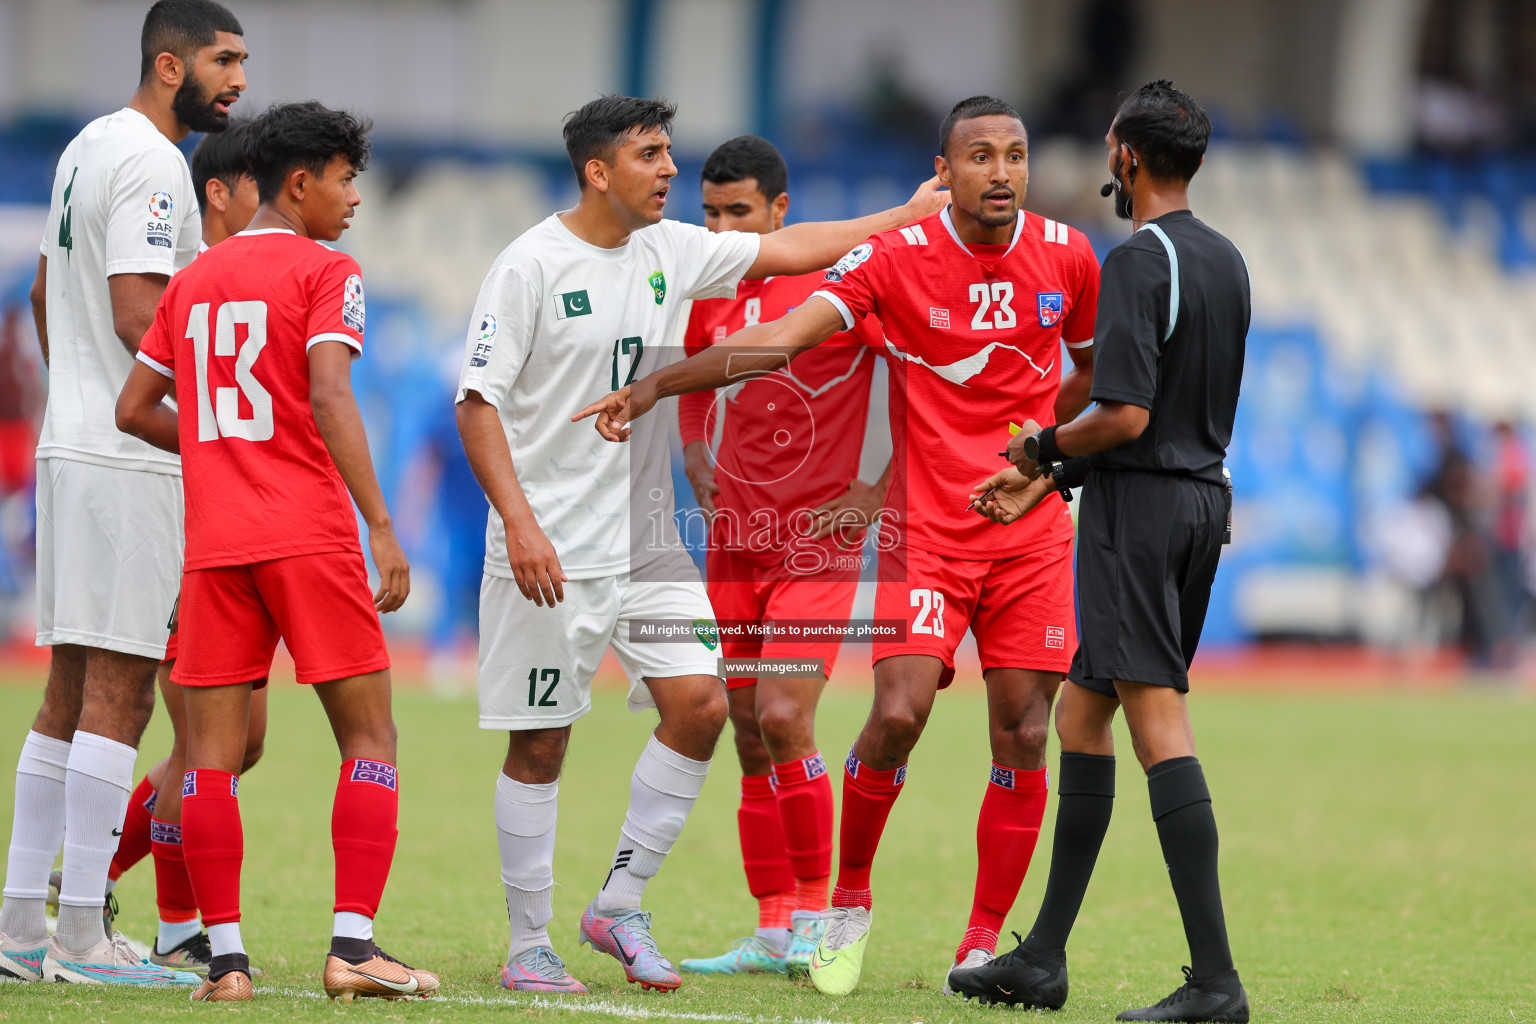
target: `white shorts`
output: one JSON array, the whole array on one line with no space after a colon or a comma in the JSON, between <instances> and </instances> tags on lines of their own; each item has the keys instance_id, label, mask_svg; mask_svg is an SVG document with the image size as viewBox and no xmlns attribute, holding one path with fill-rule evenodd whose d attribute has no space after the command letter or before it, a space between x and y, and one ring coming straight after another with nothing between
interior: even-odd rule
<instances>
[{"instance_id":1,"label":"white shorts","mask_svg":"<svg viewBox=\"0 0 1536 1024\"><path fill-rule=\"evenodd\" d=\"M481 587L478 691L481 728L512 731L565 727L585 715L591 708L591 683L606 648L611 645L629 681L628 703L632 712L656 706L645 680L694 675L718 675L719 647L712 608L702 582L633 583L625 576L570 581L563 584L564 601L552 607L539 607L523 596L513 579L485 575ZM696 636L680 642L632 642L629 624L631 619L658 619L701 624Z\"/></svg>"},{"instance_id":2,"label":"white shorts","mask_svg":"<svg viewBox=\"0 0 1536 1024\"><path fill-rule=\"evenodd\" d=\"M163 658L180 583L183 557L183 490L180 476L114 468L59 458L38 459L36 494L37 522L37 646L75 644L158 659Z\"/></svg>"}]
</instances>

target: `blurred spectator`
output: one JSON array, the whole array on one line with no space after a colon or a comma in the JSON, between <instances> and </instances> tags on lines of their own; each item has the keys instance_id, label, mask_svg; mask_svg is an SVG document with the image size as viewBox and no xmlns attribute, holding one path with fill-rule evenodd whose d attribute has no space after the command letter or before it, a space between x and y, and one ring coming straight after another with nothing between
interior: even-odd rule
<instances>
[{"instance_id":1,"label":"blurred spectator","mask_svg":"<svg viewBox=\"0 0 1536 1024\"><path fill-rule=\"evenodd\" d=\"M1489 70L1495 65L1492 54L1476 54L1472 42L1483 34L1474 32L1474 19L1487 16L1488 11L1480 5L1469 5L1462 0L1428 0L1422 24L1419 45L1419 78L1416 108L1416 132L1419 145L1429 152L1451 156L1472 155L1496 146L1504 136L1505 111L1492 92Z\"/></svg>"},{"instance_id":2,"label":"blurred spectator","mask_svg":"<svg viewBox=\"0 0 1536 1024\"><path fill-rule=\"evenodd\" d=\"M1401 648L1438 648L1447 641L1455 613L1453 596L1447 593L1445 573L1452 537L1451 519L1443 504L1426 486L1410 499L1386 508L1371 532L1384 567L1394 581L1414 596L1409 608L1390 632L1393 643Z\"/></svg>"},{"instance_id":3,"label":"blurred spectator","mask_svg":"<svg viewBox=\"0 0 1536 1024\"><path fill-rule=\"evenodd\" d=\"M1118 108L1122 90L1135 85L1129 78L1132 64L1140 50L1141 28L1137 7L1129 0L1093 0L1084 6L1078 28L1077 48L1080 56L1056 92L1050 112L1041 127L1043 134L1062 134L1098 141Z\"/></svg>"},{"instance_id":4,"label":"blurred spectator","mask_svg":"<svg viewBox=\"0 0 1536 1024\"><path fill-rule=\"evenodd\" d=\"M1524 633L1525 612L1529 595L1525 579L1524 562L1528 541L1527 523L1529 511L1530 463L1524 442L1512 423L1504 421L1497 424L1494 469L1495 506L1492 533L1495 566L1513 634Z\"/></svg>"},{"instance_id":5,"label":"blurred spectator","mask_svg":"<svg viewBox=\"0 0 1536 1024\"><path fill-rule=\"evenodd\" d=\"M1536 4L1528 0L1498 0L1495 16L1495 36L1501 43L1503 70L1502 92L1508 97L1508 113L1510 141L1514 149L1528 151L1536 149Z\"/></svg>"},{"instance_id":6,"label":"blurred spectator","mask_svg":"<svg viewBox=\"0 0 1536 1024\"><path fill-rule=\"evenodd\" d=\"M1441 411L1432 415L1431 426L1439 450L1435 468L1424 489L1443 505L1449 519L1452 535L1444 573L1460 601L1460 645L1471 663L1479 667L1507 667L1513 660L1513 642L1506 598L1497 573L1490 530L1493 518L1492 492L1456 436L1455 423L1450 415Z\"/></svg>"}]
</instances>

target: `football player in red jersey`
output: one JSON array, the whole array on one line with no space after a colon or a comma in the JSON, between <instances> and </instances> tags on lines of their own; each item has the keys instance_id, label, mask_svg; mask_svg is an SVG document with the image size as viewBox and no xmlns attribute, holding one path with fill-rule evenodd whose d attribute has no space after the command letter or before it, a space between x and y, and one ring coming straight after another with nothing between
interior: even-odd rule
<instances>
[{"instance_id":1,"label":"football player in red jersey","mask_svg":"<svg viewBox=\"0 0 1536 1024\"><path fill-rule=\"evenodd\" d=\"M1081 231L1021 210L1027 185L1027 138L1019 114L1000 100L976 96L957 104L942 124L936 167L953 200L941 214L866 241L833 266L823 290L779 321L747 329L709 350L651 375L583 410L610 441L628 437L628 423L663 396L714 387L775 366L872 314L881 321L892 370L892 435L897 458L881 528L898 531L882 545L876 618L905 618L907 637L874 646L876 694L870 715L845 764L838 881L811 966L813 983L828 994L844 994L857 985L870 926L870 870L877 843L938 690L953 677L953 651L967 626L975 633L987 689L993 766L978 822L978 874L970 922L954 961L975 966L991 957L998 929L1022 882L1038 835L1046 797L1045 749L1050 704L1072 658L1074 639L1071 519L1063 500L1052 494L1019 523L1021 533L1002 536L962 498L974 482L996 471L1012 424L1068 421L1086 406L1092 373L1091 344L1098 283L1098 263ZM1064 342L1075 366L1064 376L1059 368Z\"/></svg>"},{"instance_id":2,"label":"football player in red jersey","mask_svg":"<svg viewBox=\"0 0 1536 1024\"><path fill-rule=\"evenodd\" d=\"M180 620L185 632L172 680L182 686L189 737L181 814L186 862L212 946L211 969L193 999L252 999L248 959L240 938L239 870L243 853L237 777L245 754L252 684L266 677L280 636L294 658L300 684L312 684L330 720L343 759L331 821L336 869L335 925L323 985L332 997L430 995L438 979L384 954L373 942L373 922L397 837L396 733L391 713L389 662L378 615L401 607L409 592L409 569L377 482L350 382L350 363L362 351L365 308L360 270L353 259L320 243L340 236L360 200L353 181L368 161L367 126L355 118L310 102L272 106L251 124L247 152L261 203L250 228L205 253L169 285L117 405L118 428L183 456L187 537ZM353 513L353 500L368 525L370 548L382 582L371 595ZM160 402L175 387L177 409Z\"/></svg>"},{"instance_id":3,"label":"football player in red jersey","mask_svg":"<svg viewBox=\"0 0 1536 1024\"><path fill-rule=\"evenodd\" d=\"M211 953L207 937L201 928L182 850L180 822L180 784L165 786L167 778L178 784L184 773L186 730L181 687L169 679L178 654L178 634L173 616L170 638L156 678L173 730L172 751L146 773L131 796L117 851L111 862L108 878L115 881L148 854L153 854L159 915L158 932L149 960L162 966L202 974L207 972ZM247 228L259 204L245 152L247 122L234 123L225 132L205 134L189 160L201 217L201 252ZM250 770L262 755L267 720L266 688L263 680L253 692L247 746L240 774ZM115 906L115 898L108 896L108 910Z\"/></svg>"},{"instance_id":4,"label":"football player in red jersey","mask_svg":"<svg viewBox=\"0 0 1536 1024\"><path fill-rule=\"evenodd\" d=\"M684 395L678 405L687 474L710 525L706 574L711 604L722 623L765 624L780 618L846 624L855 598L863 531L881 508L889 470L874 486L857 479L874 366L882 339L873 318L832 339L787 368L719 398L708 391ZM738 823L747 886L760 905L757 932L717 958L682 960L681 970L709 974L804 971L820 936L820 917L828 902L834 817L832 783L814 736L815 708L842 644L838 639L796 642L741 638L724 629L721 647L726 658L820 660L825 674L785 677L766 674L727 677L730 713L743 774ZM701 173L706 227L768 234L782 227L788 208L787 169L781 153L765 139L746 134L725 142L710 155ZM804 301L824 282L822 272L742 282L734 298L695 300L684 340L691 355L745 326L777 319ZM708 456L717 416L725 420L715 466Z\"/></svg>"}]
</instances>

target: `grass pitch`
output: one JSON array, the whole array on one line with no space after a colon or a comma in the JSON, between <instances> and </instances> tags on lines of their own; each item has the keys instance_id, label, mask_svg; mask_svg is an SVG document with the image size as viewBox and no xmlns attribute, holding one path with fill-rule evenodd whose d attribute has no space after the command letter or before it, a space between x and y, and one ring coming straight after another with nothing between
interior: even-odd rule
<instances>
[{"instance_id":1,"label":"grass pitch","mask_svg":"<svg viewBox=\"0 0 1536 1024\"><path fill-rule=\"evenodd\" d=\"M290 682L275 684L266 757L240 787L246 840L243 931L254 961L264 969L255 1003L237 1007L192 1006L183 991L117 991L40 985L0 985L0 1021L157 1021L216 1015L221 1019L464 1021L645 1019L707 1021L929 1022L991 1020L1010 1012L943 998L942 972L964 928L974 870L974 822L987 774L984 698L978 687L942 694L890 822L875 870L875 927L860 989L835 1001L781 977L691 978L671 996L637 992L613 961L576 947L577 918L603 878L624 811L629 773L652 721L625 712L621 690L599 689L594 713L577 725L561 794L553 936L559 951L593 995L562 1000L514 996L495 984L507 941L492 819L493 787L505 740L475 728L474 701L407 690L397 696L402 787L399 846L377 933L387 950L443 975L442 998L412 1003L333 1004L321 995L319 973L328 940L331 891L329 812L338 760L317 701ZM1536 1021L1536 701L1503 693L1263 694L1199 693L1193 703L1196 729L1222 832L1222 878L1234 951L1258 1021ZM1102 1021L1171 992L1187 955L1139 772L1122 733L1118 807L1070 949L1073 994L1055 1022ZM677 850L646 894L662 949L673 959L720 952L756 922L741 872L735 832L736 767L728 739ZM11 771L41 687L20 681L0 688L0 827L9 828ZM838 764L869 707L864 690L832 688L823 702L819 736L830 763ZM138 939L154 935L153 870L147 859L119 884L120 928ZM1027 929L1045 884L1054 799L1039 850L1008 926ZM140 771L167 748L166 719L158 713L144 744Z\"/></svg>"}]
</instances>

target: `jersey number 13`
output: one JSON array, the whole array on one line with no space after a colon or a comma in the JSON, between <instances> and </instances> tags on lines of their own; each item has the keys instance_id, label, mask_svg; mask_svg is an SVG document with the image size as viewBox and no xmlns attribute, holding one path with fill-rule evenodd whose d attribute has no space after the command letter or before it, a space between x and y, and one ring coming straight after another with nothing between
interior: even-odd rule
<instances>
[{"instance_id":1,"label":"jersey number 13","mask_svg":"<svg viewBox=\"0 0 1536 1024\"><path fill-rule=\"evenodd\" d=\"M219 306L212 329L212 355L235 358L235 379L238 387L218 387L210 394L208 375L210 352L210 303L198 303L191 308L186 335L194 344L198 409L198 441L210 441L225 437L256 441L270 440L275 434L271 395L251 372L267 341L267 305L259 300L224 302ZM248 401L252 414L249 419L239 416L241 394ZM236 326L244 324L247 329L246 341L236 348Z\"/></svg>"}]
</instances>

